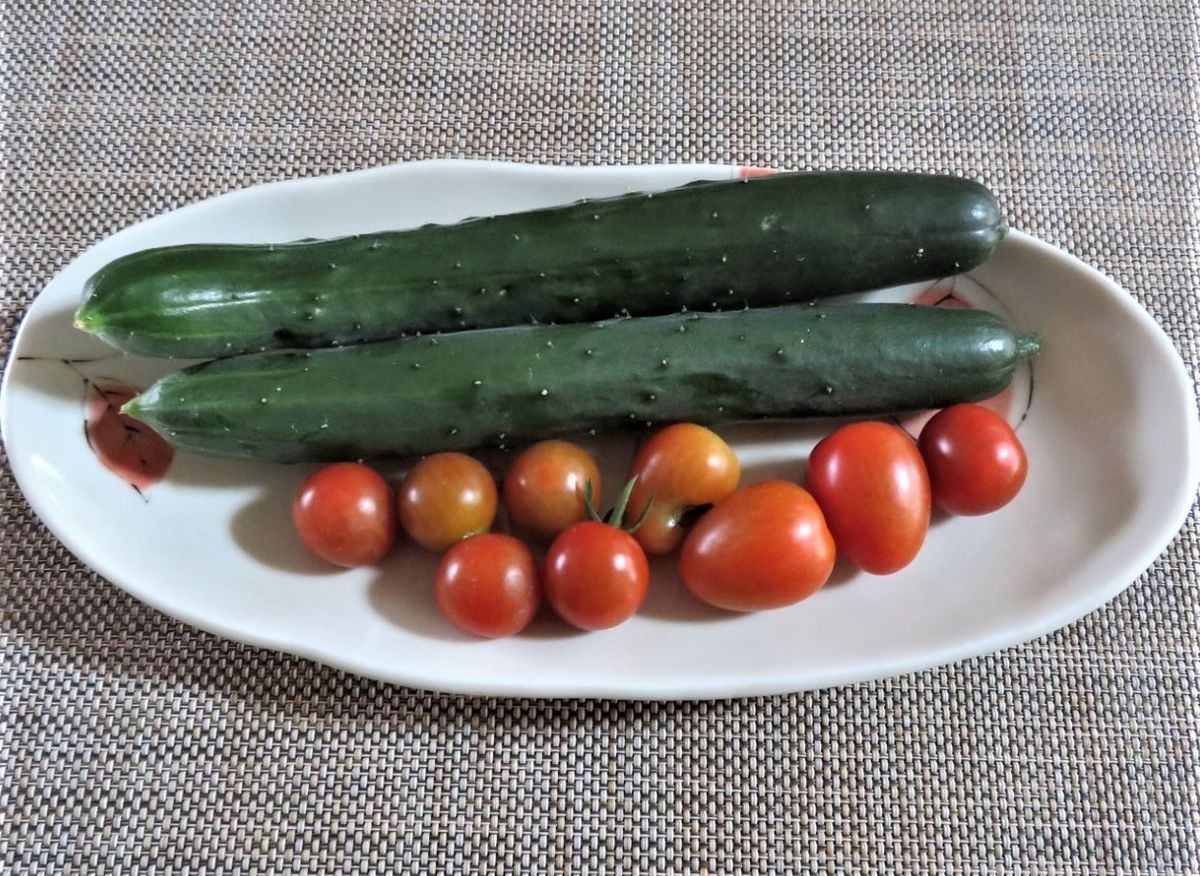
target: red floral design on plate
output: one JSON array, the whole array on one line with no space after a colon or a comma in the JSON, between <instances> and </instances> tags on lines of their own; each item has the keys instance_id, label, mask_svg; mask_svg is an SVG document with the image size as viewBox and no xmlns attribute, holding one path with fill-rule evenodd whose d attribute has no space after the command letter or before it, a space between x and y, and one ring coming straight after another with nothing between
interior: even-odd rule
<instances>
[{"instance_id":1,"label":"red floral design on plate","mask_svg":"<svg viewBox=\"0 0 1200 876\"><path fill-rule=\"evenodd\" d=\"M738 168L741 178L746 179L770 175L780 172L775 169L751 166L741 166Z\"/></svg>"},{"instance_id":2,"label":"red floral design on plate","mask_svg":"<svg viewBox=\"0 0 1200 876\"><path fill-rule=\"evenodd\" d=\"M138 394L139 390L118 382L88 380L86 384L85 409L85 433L89 446L104 465L140 493L161 480L173 459L173 448L146 424L120 412L120 408L128 401Z\"/></svg>"}]
</instances>

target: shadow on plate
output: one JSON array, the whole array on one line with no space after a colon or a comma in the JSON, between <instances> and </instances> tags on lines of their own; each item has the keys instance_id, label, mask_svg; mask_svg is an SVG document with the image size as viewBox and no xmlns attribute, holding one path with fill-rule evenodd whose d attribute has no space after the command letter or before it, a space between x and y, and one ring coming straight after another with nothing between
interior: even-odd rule
<instances>
[{"instance_id":1,"label":"shadow on plate","mask_svg":"<svg viewBox=\"0 0 1200 876\"><path fill-rule=\"evenodd\" d=\"M821 589L824 590L839 587L867 576L868 575L860 570L844 557L838 556L829 578Z\"/></svg>"},{"instance_id":2,"label":"shadow on plate","mask_svg":"<svg viewBox=\"0 0 1200 876\"><path fill-rule=\"evenodd\" d=\"M406 545L398 548L376 567L368 588L368 601L375 612L394 625L425 637L460 643L487 641L456 628L443 616L435 601L433 584L440 559L438 555Z\"/></svg>"},{"instance_id":3,"label":"shadow on plate","mask_svg":"<svg viewBox=\"0 0 1200 876\"><path fill-rule=\"evenodd\" d=\"M691 593L683 583L676 570L678 554L649 557L650 573L650 583L646 598L638 613L641 616L664 620L687 622L712 622L728 619L737 615L703 602Z\"/></svg>"},{"instance_id":4,"label":"shadow on plate","mask_svg":"<svg viewBox=\"0 0 1200 876\"><path fill-rule=\"evenodd\" d=\"M264 490L252 501L240 508L233 516L229 525L230 534L240 550L255 560L273 569L289 573L319 576L339 574L345 570L328 563L311 553L300 540L293 526L291 512L292 492L294 485L277 482Z\"/></svg>"},{"instance_id":5,"label":"shadow on plate","mask_svg":"<svg viewBox=\"0 0 1200 876\"><path fill-rule=\"evenodd\" d=\"M592 634L587 631L575 627L558 617L548 603L543 600L541 607L529 626L519 634L519 637L535 639L567 639Z\"/></svg>"}]
</instances>

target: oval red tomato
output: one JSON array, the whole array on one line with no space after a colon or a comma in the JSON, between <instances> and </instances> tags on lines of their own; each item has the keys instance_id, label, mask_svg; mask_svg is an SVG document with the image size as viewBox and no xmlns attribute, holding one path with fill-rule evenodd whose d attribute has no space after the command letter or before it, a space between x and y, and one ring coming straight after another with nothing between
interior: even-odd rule
<instances>
[{"instance_id":1,"label":"oval red tomato","mask_svg":"<svg viewBox=\"0 0 1200 876\"><path fill-rule=\"evenodd\" d=\"M736 490L740 475L739 459L724 440L707 428L692 423L679 423L659 431L640 447L631 465L630 476L637 478L629 503L628 519L643 521L633 535L649 554L663 554L675 549L684 539L689 511L700 506L715 504ZM643 520L642 514L652 498L652 505Z\"/></svg>"},{"instance_id":2,"label":"oval red tomato","mask_svg":"<svg viewBox=\"0 0 1200 876\"><path fill-rule=\"evenodd\" d=\"M822 509L839 552L861 569L872 574L889 574L909 565L925 541L931 514L930 484L925 465L914 441L900 427L882 422L860 422L844 426L822 439L810 455L806 484Z\"/></svg>"},{"instance_id":3,"label":"oval red tomato","mask_svg":"<svg viewBox=\"0 0 1200 876\"><path fill-rule=\"evenodd\" d=\"M513 462L506 473L502 489L503 503L516 529L540 541L548 542L572 525L587 519L584 497L585 486L590 482L593 504L598 506L601 500L601 476L595 460L580 446L563 440L547 440L533 445L522 452Z\"/></svg>"},{"instance_id":4,"label":"oval red tomato","mask_svg":"<svg viewBox=\"0 0 1200 876\"><path fill-rule=\"evenodd\" d=\"M634 614L643 602L647 592L649 577L648 564L643 550L630 534L613 526L595 521L586 521L572 526L554 540L546 555L543 577L546 597L558 615L581 629L596 630L617 626Z\"/></svg>"},{"instance_id":5,"label":"oval red tomato","mask_svg":"<svg viewBox=\"0 0 1200 876\"><path fill-rule=\"evenodd\" d=\"M765 481L738 489L706 513L693 527L683 543L678 569L685 584L699 599L719 607L739 611L770 609L793 604L816 592L829 578L836 558L835 545L818 504L809 493L797 485L782 481Z\"/></svg>"},{"instance_id":6,"label":"oval red tomato","mask_svg":"<svg viewBox=\"0 0 1200 876\"><path fill-rule=\"evenodd\" d=\"M412 540L426 549L439 552L465 537L487 531L491 526L497 510L497 490L493 477L479 461L463 453L447 452L432 455L418 462L409 472L400 487L398 507L400 522Z\"/></svg>"},{"instance_id":7,"label":"oval red tomato","mask_svg":"<svg viewBox=\"0 0 1200 876\"><path fill-rule=\"evenodd\" d=\"M929 472L933 503L945 512L961 515L979 515L994 511L1008 504L1018 494L1026 479L1028 462L1022 444L1006 420L987 408L973 404L958 404L940 411L929 420L921 432L918 445Z\"/></svg>"},{"instance_id":8,"label":"oval red tomato","mask_svg":"<svg viewBox=\"0 0 1200 876\"><path fill-rule=\"evenodd\" d=\"M334 564L347 567L370 565L380 560L393 546L398 528L394 493L390 485L376 472L365 465L347 462L328 465L311 474L302 484L293 501L293 523L302 541L317 555Z\"/></svg>"},{"instance_id":9,"label":"oval red tomato","mask_svg":"<svg viewBox=\"0 0 1200 876\"><path fill-rule=\"evenodd\" d=\"M453 545L444 555L435 579L435 598L443 614L458 627L480 636L492 638L515 634L525 628L537 612L541 597L541 589L537 567L527 547L516 539L506 535L489 533L469 537Z\"/></svg>"}]
</instances>

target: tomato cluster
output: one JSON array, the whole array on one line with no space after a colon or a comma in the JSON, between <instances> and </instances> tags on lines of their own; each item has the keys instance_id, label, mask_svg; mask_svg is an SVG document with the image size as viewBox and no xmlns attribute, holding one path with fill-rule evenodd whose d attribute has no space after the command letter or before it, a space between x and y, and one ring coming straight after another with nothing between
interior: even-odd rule
<instances>
[{"instance_id":1,"label":"tomato cluster","mask_svg":"<svg viewBox=\"0 0 1200 876\"><path fill-rule=\"evenodd\" d=\"M933 415L916 441L896 425L872 420L841 426L819 442L810 454L805 486L772 479L739 487L740 467L736 453L714 432L694 424L669 425L642 444L631 463L629 478L607 517L596 513L603 491L597 462L580 446L557 439L528 447L508 466L501 487L480 461L460 453L437 453L414 465L396 491L379 474L361 463L339 463L319 469L302 484L293 504L294 524L305 545L329 562L345 566L373 565L391 549L401 529L419 546L444 554L433 587L442 614L458 627L486 638L516 634L533 619L543 599L566 621L587 631L613 627L636 613L650 586L647 555L679 551L678 568L685 586L703 602L738 612L790 606L824 586L839 554L865 572L884 576L907 566L922 548L934 506L950 514L986 514L1009 503L1024 483L1028 466L1022 445L1007 422L983 406L963 404ZM490 532L501 503L515 535ZM537 563L526 541L546 545L544 559Z\"/></svg>"}]
</instances>

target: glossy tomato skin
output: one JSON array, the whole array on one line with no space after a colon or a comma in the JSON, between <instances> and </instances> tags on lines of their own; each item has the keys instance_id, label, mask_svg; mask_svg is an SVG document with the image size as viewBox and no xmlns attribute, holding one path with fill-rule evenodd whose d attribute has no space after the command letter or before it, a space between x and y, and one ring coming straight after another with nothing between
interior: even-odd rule
<instances>
[{"instance_id":1,"label":"glossy tomato skin","mask_svg":"<svg viewBox=\"0 0 1200 876\"><path fill-rule=\"evenodd\" d=\"M618 625L633 615L645 599L649 578L648 564L643 550L633 537L626 532L603 523L587 521L573 526L558 536L551 545L545 558L543 578L546 598L557 614L569 623L586 630L600 630Z\"/></svg>"},{"instance_id":2,"label":"glossy tomato skin","mask_svg":"<svg viewBox=\"0 0 1200 876\"><path fill-rule=\"evenodd\" d=\"M841 427L817 443L810 457L806 484L823 511L839 552L865 572L881 575L896 572L911 563L924 543L931 516L930 480L916 443L899 426L870 420Z\"/></svg>"},{"instance_id":3,"label":"glossy tomato skin","mask_svg":"<svg viewBox=\"0 0 1200 876\"><path fill-rule=\"evenodd\" d=\"M405 531L414 542L431 551L441 552L466 536L486 532L491 526L497 510L497 489L493 477L480 462L465 454L448 452L432 455L422 460L411 469L399 488L399 519Z\"/></svg>"},{"instance_id":4,"label":"glossy tomato skin","mask_svg":"<svg viewBox=\"0 0 1200 876\"><path fill-rule=\"evenodd\" d=\"M766 610L794 604L820 589L830 577L836 558L835 543L817 503L809 493L796 484L775 480L761 482L740 488L706 513L691 529L682 546L678 571L691 592L706 603L734 611Z\"/></svg>"},{"instance_id":5,"label":"glossy tomato skin","mask_svg":"<svg viewBox=\"0 0 1200 876\"><path fill-rule=\"evenodd\" d=\"M384 478L367 466L348 462L324 466L306 478L294 497L292 510L294 527L308 548L327 561L340 566L351 567L370 565L380 560L393 546L398 528L394 491Z\"/></svg>"},{"instance_id":6,"label":"glossy tomato skin","mask_svg":"<svg viewBox=\"0 0 1200 876\"><path fill-rule=\"evenodd\" d=\"M482 637L495 638L516 634L526 627L535 615L541 600L540 574L529 550L520 540L503 534L487 533L468 537L454 544L443 557L435 579L435 599L444 616L459 628Z\"/></svg>"},{"instance_id":7,"label":"glossy tomato skin","mask_svg":"<svg viewBox=\"0 0 1200 876\"><path fill-rule=\"evenodd\" d=\"M573 443L560 440L547 440L533 445L520 453L510 466L505 476L502 492L504 506L517 530L538 541L549 542L572 525L586 519L584 496L585 484L591 483L593 506L599 507L601 500L601 476L595 461L587 451Z\"/></svg>"},{"instance_id":8,"label":"glossy tomato skin","mask_svg":"<svg viewBox=\"0 0 1200 876\"><path fill-rule=\"evenodd\" d=\"M1008 504L1018 493L1026 480L1028 465L1026 453L1018 437L1005 419L987 408L973 404L959 404L941 410L928 421L920 435L918 446L928 469L934 505L944 511L958 515L978 515L992 512Z\"/></svg>"},{"instance_id":9,"label":"glossy tomato skin","mask_svg":"<svg viewBox=\"0 0 1200 876\"><path fill-rule=\"evenodd\" d=\"M630 469L630 476L638 479L630 498L627 517L630 521L638 520L652 498L651 510L633 535L648 554L666 554L678 547L686 534L687 512L696 507L718 503L736 490L740 476L740 465L736 454L722 438L707 428L692 423L679 423L657 432L638 449Z\"/></svg>"}]
</instances>

